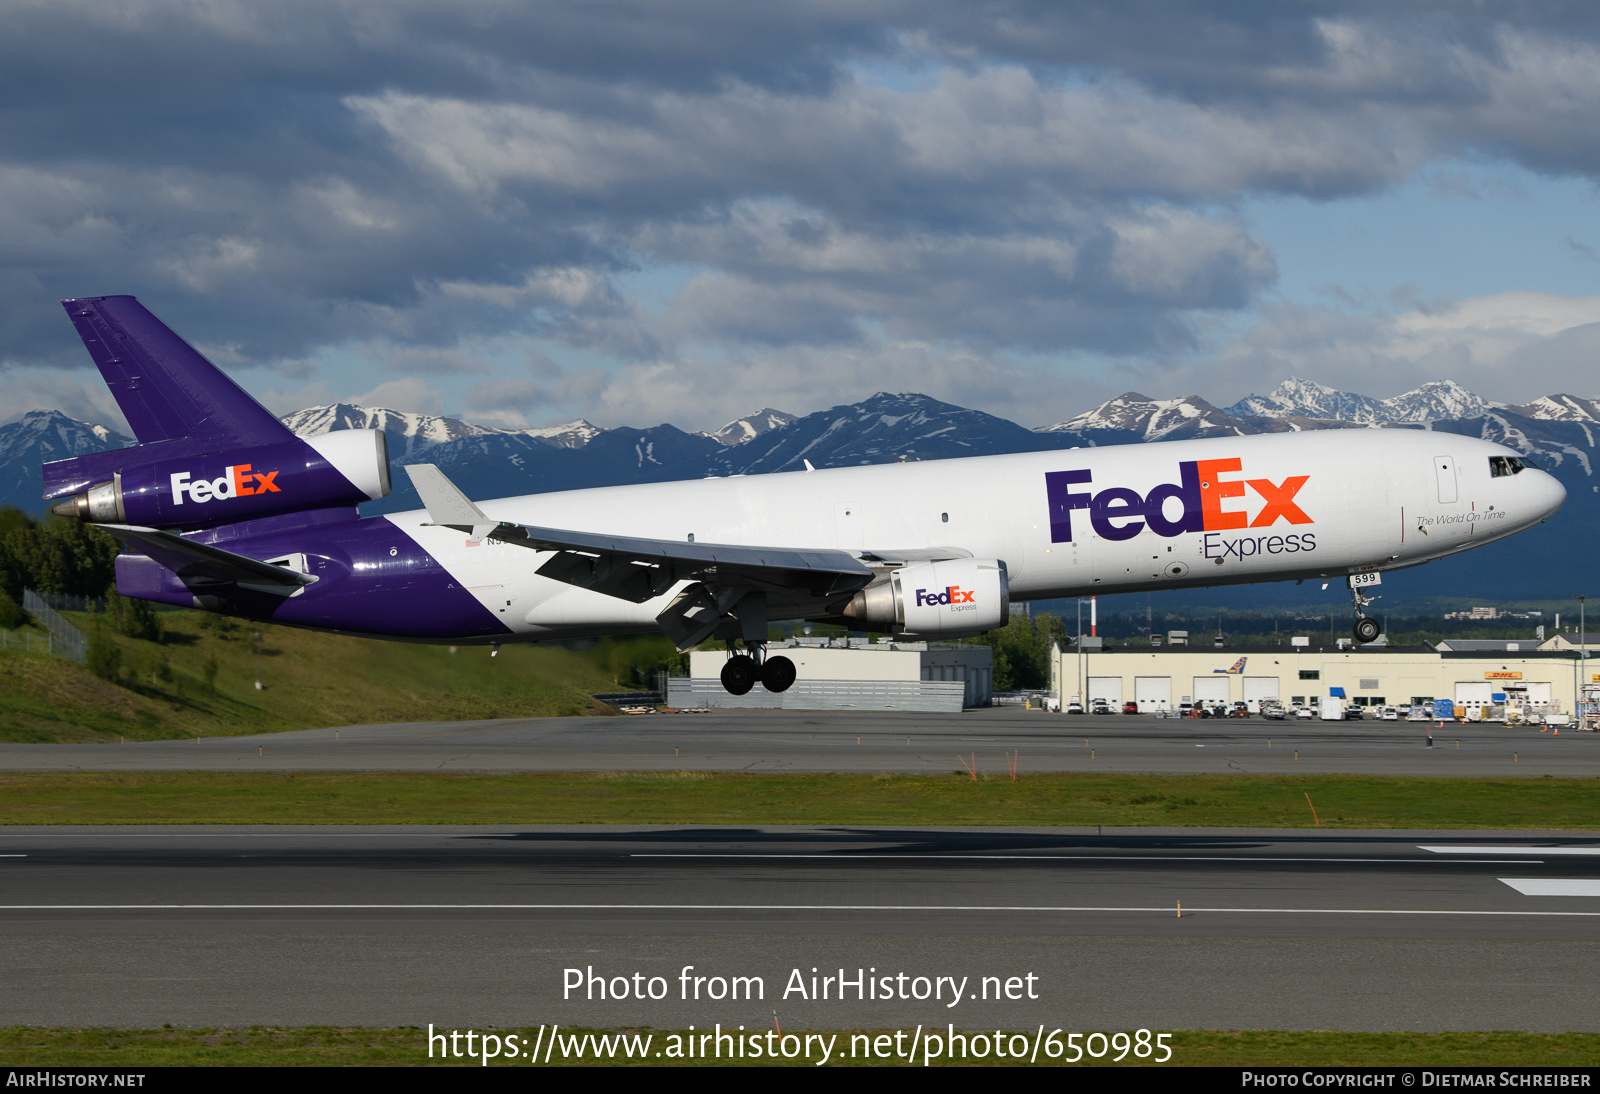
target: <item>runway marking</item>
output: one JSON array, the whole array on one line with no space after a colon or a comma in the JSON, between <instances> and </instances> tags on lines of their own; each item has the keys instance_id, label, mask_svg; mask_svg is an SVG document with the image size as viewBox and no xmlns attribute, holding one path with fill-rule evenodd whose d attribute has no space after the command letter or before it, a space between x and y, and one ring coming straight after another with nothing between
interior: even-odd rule
<instances>
[{"instance_id":1,"label":"runway marking","mask_svg":"<svg viewBox=\"0 0 1600 1094\"><path fill-rule=\"evenodd\" d=\"M1546 879L1500 878L1500 881L1527 896L1555 896L1600 897L1600 879Z\"/></svg>"},{"instance_id":2,"label":"runway marking","mask_svg":"<svg viewBox=\"0 0 1600 1094\"><path fill-rule=\"evenodd\" d=\"M839 905L641 904L124 904L120 905L0 905L0 912L11 911L309 911L318 910L341 911L686 911L741 912L781 911L794 912L903 912L1150 913L1171 916L1172 906L954 906L932 905ZM1191 906L1188 912L1215 914L1425 916L1498 917L1600 917L1600 911L1313 908L1255 908Z\"/></svg>"},{"instance_id":3,"label":"runway marking","mask_svg":"<svg viewBox=\"0 0 1600 1094\"><path fill-rule=\"evenodd\" d=\"M1438 861L1424 858L1373 858L1175 855L1014 855L884 853L630 853L631 858L705 859L814 859L840 861L891 859L904 861L959 860L1005 861L1009 862L1090 861L1264 862L1345 863L1415 865ZM1543 864L1540 859L1474 859L1468 864Z\"/></svg>"},{"instance_id":4,"label":"runway marking","mask_svg":"<svg viewBox=\"0 0 1600 1094\"><path fill-rule=\"evenodd\" d=\"M1600 856L1600 845L1586 846L1563 846L1559 847L1545 846L1510 845L1492 846L1452 845L1418 845L1420 850L1441 854L1463 854L1530 853L1544 855L1581 855Z\"/></svg>"},{"instance_id":5,"label":"runway marking","mask_svg":"<svg viewBox=\"0 0 1600 1094\"><path fill-rule=\"evenodd\" d=\"M0 858L15 858L28 857L26 854L12 853L0 854Z\"/></svg>"}]
</instances>

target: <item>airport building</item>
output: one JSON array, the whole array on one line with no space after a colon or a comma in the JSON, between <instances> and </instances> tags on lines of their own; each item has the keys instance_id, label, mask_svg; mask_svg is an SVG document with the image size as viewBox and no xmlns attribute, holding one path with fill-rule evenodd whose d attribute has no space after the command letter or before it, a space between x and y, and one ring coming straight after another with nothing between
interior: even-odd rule
<instances>
[{"instance_id":1,"label":"airport building","mask_svg":"<svg viewBox=\"0 0 1600 1094\"><path fill-rule=\"evenodd\" d=\"M724 691L719 676L727 656L724 651L697 651L690 653L690 677L669 679L668 704L675 707L768 707L788 709L856 709L950 711L988 705L993 693L993 651L986 646L857 638L797 638L769 644L766 655L790 657L796 667L796 682L786 693L772 694L758 684L747 695L735 696Z\"/></svg>"},{"instance_id":2,"label":"airport building","mask_svg":"<svg viewBox=\"0 0 1600 1094\"><path fill-rule=\"evenodd\" d=\"M1272 699L1283 705L1315 705L1322 697L1337 696L1361 707L1421 705L1448 698L1470 718L1486 716L1490 707L1510 703L1531 711L1574 712L1584 686L1600 685L1600 664L1577 660L1576 651L1539 650L1535 641L1442 643L1438 646L1392 647L1381 645L1324 648L1301 645L1251 647L1179 646L1103 649L1069 647L1052 650L1052 690L1064 708L1075 699L1087 708L1100 699L1119 712L1131 700L1142 713L1177 709L1183 703L1229 704L1244 700L1254 710L1261 701Z\"/></svg>"}]
</instances>

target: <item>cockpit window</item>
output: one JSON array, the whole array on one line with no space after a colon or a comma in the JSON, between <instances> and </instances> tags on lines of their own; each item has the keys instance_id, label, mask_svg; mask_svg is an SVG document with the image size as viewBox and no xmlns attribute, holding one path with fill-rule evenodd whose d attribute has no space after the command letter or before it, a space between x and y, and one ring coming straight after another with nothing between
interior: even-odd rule
<instances>
[{"instance_id":1,"label":"cockpit window","mask_svg":"<svg viewBox=\"0 0 1600 1094\"><path fill-rule=\"evenodd\" d=\"M1489 463L1491 477L1500 477L1518 474L1525 469L1537 469L1535 464L1529 458L1523 457L1489 456Z\"/></svg>"}]
</instances>

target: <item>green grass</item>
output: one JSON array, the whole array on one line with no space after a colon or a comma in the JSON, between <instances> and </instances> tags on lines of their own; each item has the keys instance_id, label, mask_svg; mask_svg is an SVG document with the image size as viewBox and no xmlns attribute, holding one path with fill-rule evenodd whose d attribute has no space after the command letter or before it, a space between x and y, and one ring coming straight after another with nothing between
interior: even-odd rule
<instances>
[{"instance_id":1,"label":"green grass","mask_svg":"<svg viewBox=\"0 0 1600 1094\"><path fill-rule=\"evenodd\" d=\"M966 775L759 775L694 773L523 773L508 775L405 773L66 772L0 774L0 824L567 824L571 823L889 825L1312 827L1306 796L1315 803L1323 828L1494 829L1596 829L1600 827L1600 780L1425 777L1040 774L973 780Z\"/></svg>"},{"instance_id":2,"label":"green grass","mask_svg":"<svg viewBox=\"0 0 1600 1094\"><path fill-rule=\"evenodd\" d=\"M265 625L241 624L196 612L163 612L159 616L167 637L162 644L109 635L122 650L123 674L116 684L96 678L81 665L42 653L0 649L0 742L110 741L234 735L363 723L570 715L610 712L589 698L590 692L619 690L591 659L562 648L521 645L506 646L494 659L486 647L449 647L385 642ZM205 665L214 659L217 667L215 691L205 679ZM79 629L90 630L92 616L71 615ZM262 632L261 655L256 655L255 631ZM265 689L254 688L258 669Z\"/></svg>"},{"instance_id":3,"label":"green grass","mask_svg":"<svg viewBox=\"0 0 1600 1094\"><path fill-rule=\"evenodd\" d=\"M0 1067L85 1066L129 1068L165 1066L482 1066L477 1060L428 1058L425 1029L374 1029L328 1027L272 1028L258 1026L242 1029L157 1029L149 1030L0 1028ZM1600 1061L1600 1035L1587 1033L1542 1034L1513 1032L1384 1033L1243 1031L1175 1031L1168 1041L1174 1054L1167 1066L1498 1066L1593 1067ZM674 1032L652 1030L651 1057L631 1061L631 1065L728 1066L727 1059L657 1059L654 1055ZM845 1065L906 1066L906 1059L849 1059L852 1031L836 1031L834 1062ZM1019 1060L988 1058L964 1061L969 1065L1019 1066ZM631 1066L626 1059L598 1061L591 1057L565 1065ZM1131 1054L1120 1065L1107 1058L1082 1062L1091 1066L1139 1066ZM538 1030L496 1030L497 1036L513 1033L532 1042ZM528 1061L491 1059L490 1066L529 1066ZM774 1060L732 1060L741 1066L773 1066ZM813 1066L813 1060L777 1061L777 1066ZM610 1031L570 1030L571 1035ZM556 1053L550 1065L564 1065Z\"/></svg>"}]
</instances>

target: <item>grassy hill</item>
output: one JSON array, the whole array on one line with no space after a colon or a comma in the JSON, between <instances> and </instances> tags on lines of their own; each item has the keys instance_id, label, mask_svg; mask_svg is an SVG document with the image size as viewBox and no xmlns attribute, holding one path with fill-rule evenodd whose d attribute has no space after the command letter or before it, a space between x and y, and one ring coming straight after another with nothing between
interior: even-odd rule
<instances>
[{"instance_id":1,"label":"grassy hill","mask_svg":"<svg viewBox=\"0 0 1600 1094\"><path fill-rule=\"evenodd\" d=\"M158 643L104 633L121 651L122 672L116 684L98 678L76 662L15 649L0 650L0 742L136 740L257 733L362 723L593 714L608 712L588 694L619 689L593 657L554 647L506 646L492 659L487 648L426 646L335 636L276 626L239 623L197 612L161 612L163 640ZM72 615L71 620L87 633L94 627L93 616Z\"/></svg>"}]
</instances>

